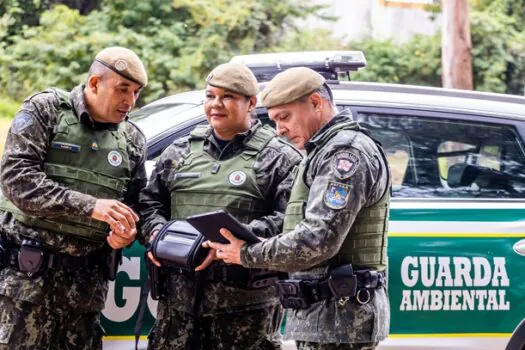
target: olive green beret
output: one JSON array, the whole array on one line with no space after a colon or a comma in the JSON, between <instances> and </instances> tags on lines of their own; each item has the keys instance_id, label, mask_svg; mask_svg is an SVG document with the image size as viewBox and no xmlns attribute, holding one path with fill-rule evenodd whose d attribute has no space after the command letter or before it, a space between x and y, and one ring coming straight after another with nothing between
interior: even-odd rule
<instances>
[{"instance_id":1,"label":"olive green beret","mask_svg":"<svg viewBox=\"0 0 525 350\"><path fill-rule=\"evenodd\" d=\"M267 84L262 93L262 104L267 108L290 103L312 92L322 86L325 82L324 77L311 69L303 67L294 67L286 70L278 74Z\"/></svg>"},{"instance_id":2,"label":"olive green beret","mask_svg":"<svg viewBox=\"0 0 525 350\"><path fill-rule=\"evenodd\" d=\"M139 57L131 50L121 47L111 47L101 50L96 56L94 60L102 64L116 73L142 86L146 86L148 81L147 74L143 64Z\"/></svg>"},{"instance_id":3,"label":"olive green beret","mask_svg":"<svg viewBox=\"0 0 525 350\"><path fill-rule=\"evenodd\" d=\"M258 87L256 78L249 68L243 64L237 63L226 63L218 66L209 74L206 80L207 84L212 86L221 88L246 96L255 96L258 92Z\"/></svg>"}]
</instances>

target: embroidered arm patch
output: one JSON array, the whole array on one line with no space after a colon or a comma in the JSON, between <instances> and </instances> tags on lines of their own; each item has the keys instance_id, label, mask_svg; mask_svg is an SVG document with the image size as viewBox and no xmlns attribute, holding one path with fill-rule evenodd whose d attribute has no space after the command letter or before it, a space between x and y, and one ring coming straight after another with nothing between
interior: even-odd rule
<instances>
[{"instance_id":1,"label":"embroidered arm patch","mask_svg":"<svg viewBox=\"0 0 525 350\"><path fill-rule=\"evenodd\" d=\"M325 192L324 197L324 202L329 208L336 209L342 209L347 205L350 194L350 192L352 185L345 184L337 182L330 181Z\"/></svg>"},{"instance_id":2,"label":"embroidered arm patch","mask_svg":"<svg viewBox=\"0 0 525 350\"><path fill-rule=\"evenodd\" d=\"M22 131L29 126L33 124L33 117L31 114L22 111L17 114L13 120L12 124L11 125L11 132L14 133L18 133Z\"/></svg>"},{"instance_id":3,"label":"embroidered arm patch","mask_svg":"<svg viewBox=\"0 0 525 350\"><path fill-rule=\"evenodd\" d=\"M333 156L332 168L335 175L338 179L343 180L350 178L354 174L357 169L359 162L359 158L353 154L347 151L343 151L335 154L334 158Z\"/></svg>"}]
</instances>

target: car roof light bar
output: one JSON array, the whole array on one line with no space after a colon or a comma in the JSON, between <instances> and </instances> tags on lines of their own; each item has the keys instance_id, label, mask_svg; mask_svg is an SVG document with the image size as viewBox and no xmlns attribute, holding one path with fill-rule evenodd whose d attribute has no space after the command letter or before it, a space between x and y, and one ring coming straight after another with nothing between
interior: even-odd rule
<instances>
[{"instance_id":1,"label":"car roof light bar","mask_svg":"<svg viewBox=\"0 0 525 350\"><path fill-rule=\"evenodd\" d=\"M234 56L230 62L242 63L249 67L257 78L259 82L271 80L278 73L292 67L308 67L318 72L327 79L332 80L337 80L339 74L346 74L348 77L350 71L356 71L367 66L364 54L360 51L312 51L310 52L298 52L272 53Z\"/></svg>"}]
</instances>

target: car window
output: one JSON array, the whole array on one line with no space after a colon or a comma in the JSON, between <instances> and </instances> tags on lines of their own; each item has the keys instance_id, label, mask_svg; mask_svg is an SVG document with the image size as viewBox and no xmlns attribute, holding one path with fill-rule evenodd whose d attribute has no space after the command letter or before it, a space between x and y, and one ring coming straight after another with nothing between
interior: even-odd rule
<instances>
[{"instance_id":1,"label":"car window","mask_svg":"<svg viewBox=\"0 0 525 350\"><path fill-rule=\"evenodd\" d=\"M133 112L130 117L130 120L136 123L144 133L147 139L150 139L165 131L194 117L193 114L184 114L183 112L198 106L194 104L184 103L178 104L154 104L150 106L146 106L137 111Z\"/></svg>"},{"instance_id":2,"label":"car window","mask_svg":"<svg viewBox=\"0 0 525 350\"><path fill-rule=\"evenodd\" d=\"M462 142L452 141L445 141L440 144L438 148L438 154L441 155L437 157L438 162L440 178L446 182L448 178L448 171L451 166L455 164L462 163L465 161L465 154L470 153L467 151L471 150L475 151L475 145L470 144Z\"/></svg>"},{"instance_id":3,"label":"car window","mask_svg":"<svg viewBox=\"0 0 525 350\"><path fill-rule=\"evenodd\" d=\"M365 127L370 130L373 136L382 143L388 158L392 174L394 197L427 198L451 197L460 198L525 198L525 158L521 140L513 125L508 125L466 120L412 116L413 115L393 115L364 112L357 114L356 119Z\"/></svg>"}]
</instances>

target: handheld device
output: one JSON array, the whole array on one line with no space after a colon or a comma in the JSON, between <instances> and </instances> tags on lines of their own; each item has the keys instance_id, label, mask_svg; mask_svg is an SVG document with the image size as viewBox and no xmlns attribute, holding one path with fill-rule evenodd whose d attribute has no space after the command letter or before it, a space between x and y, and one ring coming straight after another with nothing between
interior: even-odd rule
<instances>
[{"instance_id":1,"label":"handheld device","mask_svg":"<svg viewBox=\"0 0 525 350\"><path fill-rule=\"evenodd\" d=\"M234 217L229 213L223 210L219 210L217 211L194 215L187 218L187 222L195 228L209 240L215 242L226 244L230 243L220 234L220 228L225 228L232 232L233 235L249 243L256 243L261 241L257 236L247 229Z\"/></svg>"}]
</instances>

